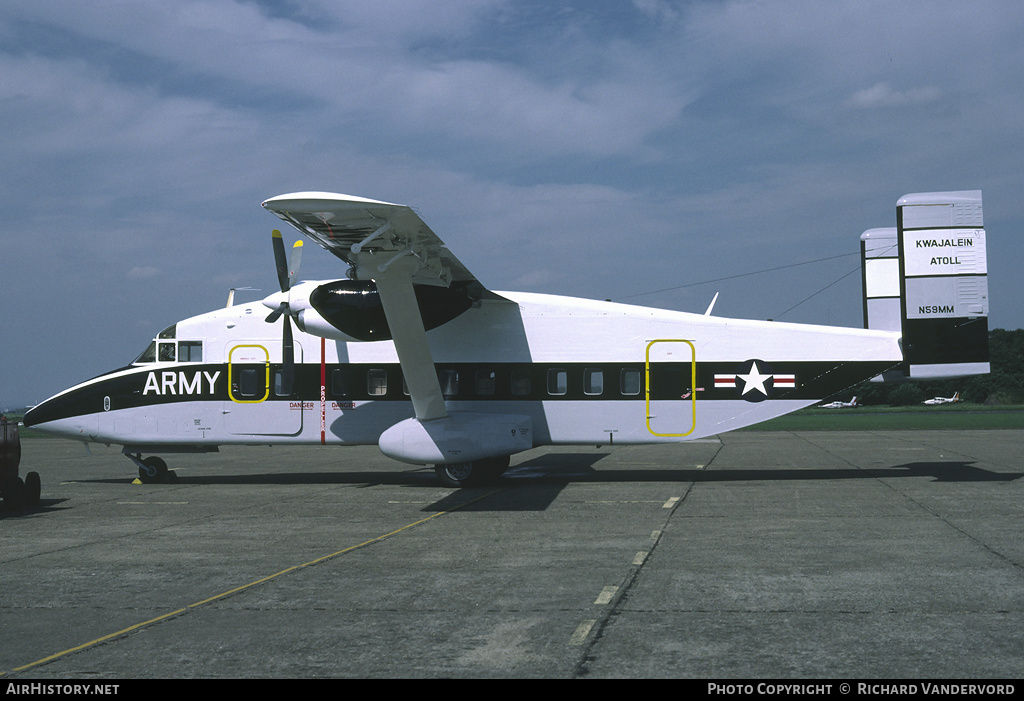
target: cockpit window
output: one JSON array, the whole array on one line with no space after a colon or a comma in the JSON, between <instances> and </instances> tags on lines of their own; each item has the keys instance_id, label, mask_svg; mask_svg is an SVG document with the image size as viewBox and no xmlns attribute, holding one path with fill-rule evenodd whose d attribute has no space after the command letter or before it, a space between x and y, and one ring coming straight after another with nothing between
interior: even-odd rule
<instances>
[{"instance_id":1,"label":"cockpit window","mask_svg":"<svg viewBox=\"0 0 1024 701\"><path fill-rule=\"evenodd\" d=\"M159 343L158 349L158 341L163 341L176 338L176 324L173 324L159 333L156 340L149 344L145 350L133 361L133 364L150 363L157 362L158 358L161 362L175 361L176 350L174 342L168 343Z\"/></svg>"},{"instance_id":2,"label":"cockpit window","mask_svg":"<svg viewBox=\"0 0 1024 701\"><path fill-rule=\"evenodd\" d=\"M137 364L163 362L202 362L203 356L203 341L181 341L165 340L161 337L151 343L132 363Z\"/></svg>"},{"instance_id":3,"label":"cockpit window","mask_svg":"<svg viewBox=\"0 0 1024 701\"><path fill-rule=\"evenodd\" d=\"M156 342L152 341L149 345L136 359L132 364L147 363L151 363L156 362Z\"/></svg>"},{"instance_id":4,"label":"cockpit window","mask_svg":"<svg viewBox=\"0 0 1024 701\"><path fill-rule=\"evenodd\" d=\"M202 362L202 341L178 341L177 361L182 362Z\"/></svg>"},{"instance_id":5,"label":"cockpit window","mask_svg":"<svg viewBox=\"0 0 1024 701\"><path fill-rule=\"evenodd\" d=\"M173 342L158 342L158 360L161 362L173 362L176 358L176 344Z\"/></svg>"}]
</instances>

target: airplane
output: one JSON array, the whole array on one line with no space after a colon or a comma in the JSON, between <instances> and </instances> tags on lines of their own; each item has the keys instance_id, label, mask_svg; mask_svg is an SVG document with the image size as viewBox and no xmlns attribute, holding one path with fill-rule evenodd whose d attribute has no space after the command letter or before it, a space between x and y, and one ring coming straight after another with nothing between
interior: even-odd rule
<instances>
[{"instance_id":1,"label":"airplane","mask_svg":"<svg viewBox=\"0 0 1024 701\"><path fill-rule=\"evenodd\" d=\"M951 397L947 398L941 397L937 397L923 401L923 404L930 405L937 405L961 402L964 401L959 398L959 393L957 392Z\"/></svg>"},{"instance_id":2,"label":"airplane","mask_svg":"<svg viewBox=\"0 0 1024 701\"><path fill-rule=\"evenodd\" d=\"M856 399L857 399L855 395L850 402L835 401L825 404L820 405L820 408L825 408L829 409L838 408L848 408L857 406Z\"/></svg>"},{"instance_id":3,"label":"airplane","mask_svg":"<svg viewBox=\"0 0 1024 701\"><path fill-rule=\"evenodd\" d=\"M467 487L493 480L507 469L512 455L544 445L630 445L694 440L755 424L809 405L872 377L932 378L988 372L987 291L980 191L910 194L897 201L901 328L874 328L870 312L879 279L892 271L862 235L866 329L723 318L633 305L542 294L491 290L475 278L410 206L334 193L300 192L267 199L261 206L345 262L346 277L327 281L297 281L303 238L295 243L289 258L281 232L271 236L280 290L257 302L235 304L180 321L162 330L132 363L70 388L30 409L23 425L68 438L121 446L144 482L162 482L174 474L157 454L214 452L227 445L377 445L387 457L412 465L431 465L444 486ZM985 290L964 302L959 291L968 282ZM930 269L925 257L940 261Z\"/></svg>"}]
</instances>

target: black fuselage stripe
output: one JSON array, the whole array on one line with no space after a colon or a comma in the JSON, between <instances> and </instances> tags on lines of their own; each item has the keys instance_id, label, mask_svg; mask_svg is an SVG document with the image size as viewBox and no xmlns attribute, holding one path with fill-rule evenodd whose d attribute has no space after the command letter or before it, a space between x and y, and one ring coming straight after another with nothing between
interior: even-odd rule
<instances>
[{"instance_id":1,"label":"black fuselage stripe","mask_svg":"<svg viewBox=\"0 0 1024 701\"><path fill-rule=\"evenodd\" d=\"M264 382L268 370L265 364L235 364L231 366L232 389L228 385L228 364L195 364L140 366L136 372L102 376L39 405L25 416L27 425L107 411L185 402L258 402L266 393L266 401L297 402L319 402L321 398L321 365L307 363L297 365L292 393L281 396L274 392L274 378L283 366L272 363L269 393ZM458 374L457 391L444 393L448 401L646 401L644 363L436 363L440 375L453 371ZM775 361L770 364L772 377L765 385L769 399L818 400L882 373L901 361ZM688 399L694 390L699 401L734 400L740 397L745 383L736 377L744 364L735 362L697 362L696 387L692 387L690 363L651 363L651 401ZM403 389L402 372L399 363L333 364L326 364L326 400L335 402L410 401ZM257 378L258 388L246 390L239 381L247 371ZM599 393L594 370L602 373ZM211 393L208 378L218 374ZM155 373L157 391L149 374ZM453 388L442 381L442 391ZM203 375L197 383L196 372Z\"/></svg>"}]
</instances>

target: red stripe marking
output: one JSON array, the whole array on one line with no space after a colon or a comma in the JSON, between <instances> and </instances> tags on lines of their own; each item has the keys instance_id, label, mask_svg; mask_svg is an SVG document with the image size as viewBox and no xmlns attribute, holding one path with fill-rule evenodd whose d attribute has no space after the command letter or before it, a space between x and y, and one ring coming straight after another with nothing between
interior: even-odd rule
<instances>
[{"instance_id":1,"label":"red stripe marking","mask_svg":"<svg viewBox=\"0 0 1024 701\"><path fill-rule=\"evenodd\" d=\"M326 339L321 336L321 391L320 395L321 403L321 415L320 419L321 441L322 446L326 443L326 366L325 361Z\"/></svg>"}]
</instances>

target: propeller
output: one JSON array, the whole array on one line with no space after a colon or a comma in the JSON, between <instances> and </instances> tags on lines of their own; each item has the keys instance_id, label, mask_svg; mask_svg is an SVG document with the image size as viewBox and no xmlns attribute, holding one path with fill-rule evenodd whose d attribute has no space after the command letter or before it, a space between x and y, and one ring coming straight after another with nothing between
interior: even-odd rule
<instances>
[{"instance_id":1,"label":"propeller","mask_svg":"<svg viewBox=\"0 0 1024 701\"><path fill-rule=\"evenodd\" d=\"M284 318L282 347L283 359L282 392L290 395L294 380L294 345L290 319L290 291L296 280L301 259L302 247L301 239L294 244L290 261L288 260L281 232L275 229L272 233L272 241L276 268L281 292L279 305L265 318L268 323L275 323L283 314Z\"/></svg>"}]
</instances>

